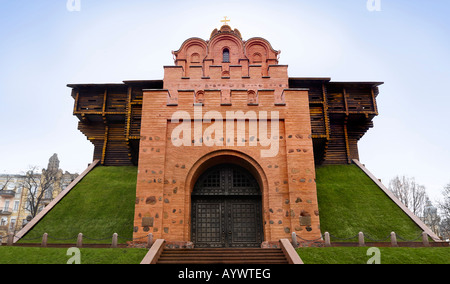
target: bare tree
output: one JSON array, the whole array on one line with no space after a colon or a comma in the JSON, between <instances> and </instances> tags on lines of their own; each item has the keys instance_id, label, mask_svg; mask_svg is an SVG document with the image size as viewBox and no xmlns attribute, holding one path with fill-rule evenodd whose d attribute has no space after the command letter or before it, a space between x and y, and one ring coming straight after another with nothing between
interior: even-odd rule
<instances>
[{"instance_id":1,"label":"bare tree","mask_svg":"<svg viewBox=\"0 0 450 284\"><path fill-rule=\"evenodd\" d=\"M440 228L441 219L438 213L438 211L436 207L432 204L431 200L427 197L426 198L426 205L424 206L423 219L424 223L437 235L439 236L441 235Z\"/></svg>"},{"instance_id":2,"label":"bare tree","mask_svg":"<svg viewBox=\"0 0 450 284\"><path fill-rule=\"evenodd\" d=\"M438 202L438 206L441 212L441 216L442 220L441 225L441 229L442 235L446 237L446 238L450 238L450 183L444 187L443 193L442 191L443 196L442 200Z\"/></svg>"},{"instance_id":3,"label":"bare tree","mask_svg":"<svg viewBox=\"0 0 450 284\"><path fill-rule=\"evenodd\" d=\"M397 198L417 216L421 215L423 213L423 209L426 203L427 197L425 186L416 183L414 178L411 178L404 176L401 177L397 176L389 182L389 188Z\"/></svg>"},{"instance_id":4,"label":"bare tree","mask_svg":"<svg viewBox=\"0 0 450 284\"><path fill-rule=\"evenodd\" d=\"M0 191L5 190L7 189L9 182L14 178L10 175L8 174L4 176L5 179L4 184L0 184Z\"/></svg>"},{"instance_id":5,"label":"bare tree","mask_svg":"<svg viewBox=\"0 0 450 284\"><path fill-rule=\"evenodd\" d=\"M450 218L450 183L444 187L443 193L442 191L443 196L443 200L439 202L439 206L442 211L443 217L446 218Z\"/></svg>"},{"instance_id":6,"label":"bare tree","mask_svg":"<svg viewBox=\"0 0 450 284\"><path fill-rule=\"evenodd\" d=\"M28 191L26 197L25 209L30 212L30 215L34 218L40 211L43 205L43 201L46 197L53 189L53 185L55 184L57 172L53 169L42 170L42 174L38 172L38 166L31 166L28 171L24 174L23 183L23 188Z\"/></svg>"}]
</instances>

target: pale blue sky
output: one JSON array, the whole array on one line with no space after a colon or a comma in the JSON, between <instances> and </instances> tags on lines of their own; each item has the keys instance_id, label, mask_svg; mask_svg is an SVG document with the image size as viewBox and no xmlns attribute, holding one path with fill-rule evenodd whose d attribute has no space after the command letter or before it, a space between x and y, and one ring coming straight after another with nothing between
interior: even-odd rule
<instances>
[{"instance_id":1,"label":"pale blue sky","mask_svg":"<svg viewBox=\"0 0 450 284\"><path fill-rule=\"evenodd\" d=\"M418 182L425 185L434 202L439 196L443 186L450 182L449 120L450 104L448 82L450 78L450 3L446 0L381 0L381 12L369 12L366 7L367 0L228 1L157 1L129 0L125 1L81 0L81 11L69 12L66 7L66 0L0 0L0 130L0 172L19 172L29 165L45 166L53 153L58 153L63 170L81 172L92 159L93 147L77 129L77 119L72 115L73 103L67 83L113 83L128 80L163 79L163 66L173 64L171 51L179 48L185 39L193 36L208 39L212 30L220 27L224 15L231 19L230 26L239 29L244 39L263 37L270 41L274 48L281 51L280 63L289 65L289 76L294 77L331 77L333 81L383 81L378 99L379 115L374 121L375 125L360 142L360 160L386 184L396 174L414 176Z\"/></svg>"}]
</instances>

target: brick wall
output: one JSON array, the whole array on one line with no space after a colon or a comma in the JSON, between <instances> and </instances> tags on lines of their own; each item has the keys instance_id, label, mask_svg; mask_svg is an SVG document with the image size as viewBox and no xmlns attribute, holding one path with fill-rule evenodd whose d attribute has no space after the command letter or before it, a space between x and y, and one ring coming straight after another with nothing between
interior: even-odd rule
<instances>
[{"instance_id":1,"label":"brick wall","mask_svg":"<svg viewBox=\"0 0 450 284\"><path fill-rule=\"evenodd\" d=\"M163 238L169 241L190 241L191 203L191 194L197 178L208 168L219 163L235 163L249 170L259 182L262 193L264 241L275 241L288 237L294 232L306 239L317 239L320 234L309 101L307 89L289 89L287 65L277 65L279 52L273 50L268 42L260 38L255 38L244 44L239 33L224 26L220 32L213 33L210 42L195 38L185 41L179 51L174 52L176 66L166 66L163 89L143 90L142 118L134 232L134 238L140 238L150 233L156 238ZM230 51L230 62L222 62L222 51L225 47ZM260 133L260 129L267 129L267 134Z\"/></svg>"}]
</instances>

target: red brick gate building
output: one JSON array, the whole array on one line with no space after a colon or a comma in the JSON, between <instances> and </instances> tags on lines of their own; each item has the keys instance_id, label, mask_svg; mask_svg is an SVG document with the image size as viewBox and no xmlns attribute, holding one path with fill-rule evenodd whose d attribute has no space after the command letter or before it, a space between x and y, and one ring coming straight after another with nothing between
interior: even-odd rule
<instances>
[{"instance_id":1,"label":"red brick gate building","mask_svg":"<svg viewBox=\"0 0 450 284\"><path fill-rule=\"evenodd\" d=\"M194 38L187 39L178 51L173 52L175 61L173 66L164 66L164 80L127 81L122 84L84 84L70 85L75 102L74 114L80 118L79 128L95 146L94 159L99 159L103 165L138 165L134 229L134 237L139 238L152 233L155 238L163 238L170 242L193 242L196 247L248 247L289 237L293 231L302 238L311 240L321 237L315 178L315 166L322 164L344 164L358 158L357 142L372 125L372 118L377 115L376 99L379 82L330 82L330 78L294 78L288 76L288 66L278 64L279 51L274 50L269 42L261 37L243 40L239 31L224 24L220 30L214 29L209 40Z\"/></svg>"}]
</instances>

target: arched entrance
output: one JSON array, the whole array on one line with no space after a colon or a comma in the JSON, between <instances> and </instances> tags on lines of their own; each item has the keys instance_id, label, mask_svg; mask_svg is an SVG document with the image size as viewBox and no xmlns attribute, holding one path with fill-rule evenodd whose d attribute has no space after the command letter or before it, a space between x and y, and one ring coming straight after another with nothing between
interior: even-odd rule
<instances>
[{"instance_id":1,"label":"arched entrance","mask_svg":"<svg viewBox=\"0 0 450 284\"><path fill-rule=\"evenodd\" d=\"M198 179L194 186L191 197L192 206L191 215L191 237L196 247L259 247L263 240L262 217L262 195L258 183L253 175L243 167L233 164L221 164L212 167L205 171Z\"/></svg>"}]
</instances>

